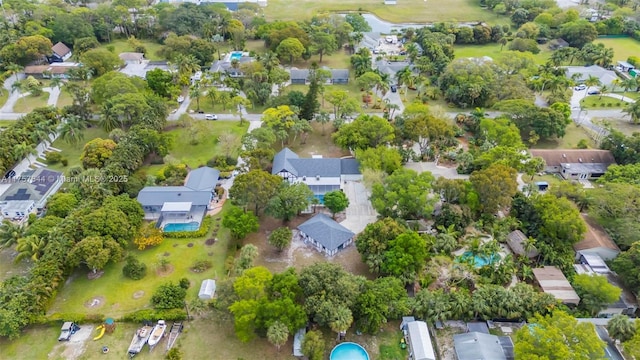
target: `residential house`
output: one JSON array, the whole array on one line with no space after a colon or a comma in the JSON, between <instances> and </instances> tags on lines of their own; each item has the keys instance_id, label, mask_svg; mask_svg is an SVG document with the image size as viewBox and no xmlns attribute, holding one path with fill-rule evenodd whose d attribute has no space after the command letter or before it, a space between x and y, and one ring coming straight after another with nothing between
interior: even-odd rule
<instances>
[{"instance_id":1,"label":"residential house","mask_svg":"<svg viewBox=\"0 0 640 360\"><path fill-rule=\"evenodd\" d=\"M272 168L272 174L280 176L291 183L303 182L307 185L321 202L324 194L331 191L340 190L342 183L346 181L358 181L362 179L362 175L359 170L359 163L354 159L323 158L322 156L315 156L311 158L301 158L294 152L287 148L285 148L275 155Z\"/></svg>"},{"instance_id":2,"label":"residential house","mask_svg":"<svg viewBox=\"0 0 640 360\"><path fill-rule=\"evenodd\" d=\"M609 166L616 163L612 153L608 150L584 149L533 149L529 150L532 157L540 157L544 160L546 165L545 170L548 173L561 175L565 179L581 180L592 179L596 179L604 175Z\"/></svg>"},{"instance_id":3,"label":"residential house","mask_svg":"<svg viewBox=\"0 0 640 360\"><path fill-rule=\"evenodd\" d=\"M81 66L77 63L65 62L60 63L54 63L47 65L33 65L25 66L23 71L26 76L32 76L38 79L46 79L55 78L68 79L69 77L68 72Z\"/></svg>"},{"instance_id":4,"label":"residential house","mask_svg":"<svg viewBox=\"0 0 640 360\"><path fill-rule=\"evenodd\" d=\"M375 68L379 70L380 72L388 74L392 78L390 79L395 79L395 74L400 71L407 67L413 72L415 68L414 65L407 61L400 61L394 62L386 60L380 60L375 63Z\"/></svg>"},{"instance_id":5,"label":"residential house","mask_svg":"<svg viewBox=\"0 0 640 360\"><path fill-rule=\"evenodd\" d=\"M406 343L409 345L409 358L412 360L435 360L436 358L429 331L427 325L424 321L416 321L414 317L403 317L403 319L400 328L403 332Z\"/></svg>"},{"instance_id":6,"label":"residential house","mask_svg":"<svg viewBox=\"0 0 640 360\"><path fill-rule=\"evenodd\" d=\"M132 52L124 52L119 54L119 58L126 64L141 64L144 59L144 53Z\"/></svg>"},{"instance_id":7,"label":"residential house","mask_svg":"<svg viewBox=\"0 0 640 360\"><path fill-rule=\"evenodd\" d=\"M536 248L532 247L526 251L524 250L527 246L528 237L520 230L515 230L507 235L506 242L513 252L513 253L517 255L526 257L530 259L538 256L538 252Z\"/></svg>"},{"instance_id":8,"label":"residential house","mask_svg":"<svg viewBox=\"0 0 640 360\"><path fill-rule=\"evenodd\" d=\"M381 33L377 32L364 32L366 33L362 33L363 37L359 44L355 47L358 49L363 47L368 49L372 51L377 48L380 44L382 40L381 39Z\"/></svg>"},{"instance_id":9,"label":"residential house","mask_svg":"<svg viewBox=\"0 0 640 360\"><path fill-rule=\"evenodd\" d=\"M62 173L42 168L25 172L20 177L1 180L4 182L10 182L11 184L7 190L0 196L0 213L4 219L22 221L28 217L31 212L42 212L49 197L56 193L64 181Z\"/></svg>"},{"instance_id":10,"label":"residential house","mask_svg":"<svg viewBox=\"0 0 640 360\"><path fill-rule=\"evenodd\" d=\"M573 245L573 247L576 252L577 258L581 255L596 255L606 261L614 259L621 252L618 247L602 227L586 214L582 214L582 216L585 221L587 228L583 240Z\"/></svg>"},{"instance_id":11,"label":"residential house","mask_svg":"<svg viewBox=\"0 0 640 360\"><path fill-rule=\"evenodd\" d=\"M544 292L552 295L563 303L569 305L578 305L580 301L580 298L575 291L560 269L552 266L543 266L545 267L533 269L534 277L536 281Z\"/></svg>"},{"instance_id":12,"label":"residential house","mask_svg":"<svg viewBox=\"0 0 640 360\"><path fill-rule=\"evenodd\" d=\"M332 256L341 250L353 243L355 235L352 231L341 225L325 214L320 213L298 226L301 238L305 243L309 243L316 247L317 250L324 253L328 256Z\"/></svg>"},{"instance_id":13,"label":"residential house","mask_svg":"<svg viewBox=\"0 0 640 360\"><path fill-rule=\"evenodd\" d=\"M187 176L184 186L149 186L142 189L139 193L137 199L142 206L147 220L156 220L159 227L163 227L165 221L175 223L200 222L204 216L205 212L211 208L215 193L214 189L218 181L220 172L216 169L208 167L202 167L190 172Z\"/></svg>"},{"instance_id":14,"label":"residential house","mask_svg":"<svg viewBox=\"0 0 640 360\"><path fill-rule=\"evenodd\" d=\"M476 332L468 332L466 333L454 335L454 347L456 356L458 360L506 360L508 359L501 343L501 339L497 336L486 333ZM510 337L504 337L503 341L508 345L510 341Z\"/></svg>"},{"instance_id":15,"label":"residential house","mask_svg":"<svg viewBox=\"0 0 640 360\"><path fill-rule=\"evenodd\" d=\"M331 69L325 68L331 72L331 78L327 80L327 84L348 84L349 80L349 69ZM307 84L309 81L309 75L310 71L307 69L298 69L294 68L290 70L290 78L291 84Z\"/></svg>"},{"instance_id":16,"label":"residential house","mask_svg":"<svg viewBox=\"0 0 640 360\"><path fill-rule=\"evenodd\" d=\"M592 65L590 66L566 66L565 71L566 77L574 79L578 83L583 83L591 76L598 78L601 84L606 86L611 87L613 83L618 77L614 71L606 69L597 65Z\"/></svg>"},{"instance_id":17,"label":"residential house","mask_svg":"<svg viewBox=\"0 0 640 360\"><path fill-rule=\"evenodd\" d=\"M52 55L47 58L49 63L60 62L64 62L71 58L72 54L71 49L61 42L59 42L52 46Z\"/></svg>"},{"instance_id":18,"label":"residential house","mask_svg":"<svg viewBox=\"0 0 640 360\"><path fill-rule=\"evenodd\" d=\"M245 77L241 69L241 64L249 63L255 61L255 58L248 56L248 53L243 53L239 56L235 56L235 52L227 55L224 60L215 61L210 68L210 72L221 72L233 78ZM233 60L237 60L237 66L236 64Z\"/></svg>"}]
</instances>

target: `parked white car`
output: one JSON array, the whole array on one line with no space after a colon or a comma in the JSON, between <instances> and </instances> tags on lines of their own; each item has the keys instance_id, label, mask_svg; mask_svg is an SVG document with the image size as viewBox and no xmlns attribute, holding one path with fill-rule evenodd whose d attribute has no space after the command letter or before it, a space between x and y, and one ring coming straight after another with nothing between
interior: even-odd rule
<instances>
[{"instance_id":1,"label":"parked white car","mask_svg":"<svg viewBox=\"0 0 640 360\"><path fill-rule=\"evenodd\" d=\"M179 96L177 99L177 101L180 105L185 100L183 96Z\"/></svg>"},{"instance_id":2,"label":"parked white car","mask_svg":"<svg viewBox=\"0 0 640 360\"><path fill-rule=\"evenodd\" d=\"M206 114L205 116L205 120L216 120L218 119L217 115L213 114Z\"/></svg>"}]
</instances>

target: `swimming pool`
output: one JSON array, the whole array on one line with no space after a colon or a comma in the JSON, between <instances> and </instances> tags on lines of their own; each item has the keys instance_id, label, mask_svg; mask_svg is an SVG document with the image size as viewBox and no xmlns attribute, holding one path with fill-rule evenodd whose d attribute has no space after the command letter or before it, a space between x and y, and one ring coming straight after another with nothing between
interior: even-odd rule
<instances>
[{"instance_id":1,"label":"swimming pool","mask_svg":"<svg viewBox=\"0 0 640 360\"><path fill-rule=\"evenodd\" d=\"M346 342L338 345L332 350L330 356L330 360L369 360L369 356L365 349L361 345L351 342Z\"/></svg>"},{"instance_id":2,"label":"swimming pool","mask_svg":"<svg viewBox=\"0 0 640 360\"><path fill-rule=\"evenodd\" d=\"M471 251L466 251L459 257L459 261L471 261L474 267L479 268L488 265L490 265L501 259L501 257L499 254L485 255L474 255Z\"/></svg>"},{"instance_id":3,"label":"swimming pool","mask_svg":"<svg viewBox=\"0 0 640 360\"><path fill-rule=\"evenodd\" d=\"M230 56L230 60L235 60L233 59L239 60L242 56L243 53L241 52L231 52Z\"/></svg>"},{"instance_id":4,"label":"swimming pool","mask_svg":"<svg viewBox=\"0 0 640 360\"><path fill-rule=\"evenodd\" d=\"M163 229L164 232L171 232L192 231L196 231L200 228L200 223L198 222L191 222L189 223L169 223L164 226Z\"/></svg>"},{"instance_id":5,"label":"swimming pool","mask_svg":"<svg viewBox=\"0 0 640 360\"><path fill-rule=\"evenodd\" d=\"M319 204L323 205L324 203L324 195L314 195L314 196L317 200L318 198Z\"/></svg>"}]
</instances>

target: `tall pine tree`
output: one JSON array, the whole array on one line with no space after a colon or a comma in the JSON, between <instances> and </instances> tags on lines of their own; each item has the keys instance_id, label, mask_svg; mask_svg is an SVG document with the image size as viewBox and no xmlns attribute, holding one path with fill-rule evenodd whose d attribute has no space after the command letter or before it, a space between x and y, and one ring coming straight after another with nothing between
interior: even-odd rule
<instances>
[{"instance_id":1,"label":"tall pine tree","mask_svg":"<svg viewBox=\"0 0 640 360\"><path fill-rule=\"evenodd\" d=\"M310 121L314 118L315 114L319 109L319 103L317 99L319 91L320 86L318 78L316 72L318 65L314 62L311 67L309 74L309 90L305 96L305 100L301 107L300 114L300 118Z\"/></svg>"}]
</instances>

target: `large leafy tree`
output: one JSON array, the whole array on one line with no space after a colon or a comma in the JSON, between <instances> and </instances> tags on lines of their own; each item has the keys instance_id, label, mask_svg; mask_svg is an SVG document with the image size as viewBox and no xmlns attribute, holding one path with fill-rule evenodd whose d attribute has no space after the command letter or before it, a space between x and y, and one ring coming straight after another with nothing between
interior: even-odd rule
<instances>
[{"instance_id":1,"label":"large leafy tree","mask_svg":"<svg viewBox=\"0 0 640 360\"><path fill-rule=\"evenodd\" d=\"M418 233L409 231L401 234L389 242L389 247L384 256L384 261L381 268L383 274L397 277L408 283L412 282L420 270L424 267L428 252L427 242L425 238Z\"/></svg>"},{"instance_id":2,"label":"large leafy tree","mask_svg":"<svg viewBox=\"0 0 640 360\"><path fill-rule=\"evenodd\" d=\"M561 311L556 311L551 315L544 316L538 315L528 321L535 325L523 327L515 333L515 356L520 359L567 359L586 360L604 357L605 343L599 339L593 324L587 322L579 323L570 315Z\"/></svg>"},{"instance_id":3,"label":"large leafy tree","mask_svg":"<svg viewBox=\"0 0 640 360\"><path fill-rule=\"evenodd\" d=\"M383 277L367 283L364 290L358 296L355 306L354 315L357 320L358 328L371 334L377 333L382 325L391 319L396 319L409 312L410 309L407 295L401 280L393 277Z\"/></svg>"},{"instance_id":4,"label":"large leafy tree","mask_svg":"<svg viewBox=\"0 0 640 360\"><path fill-rule=\"evenodd\" d=\"M403 219L417 219L431 214L435 200L428 196L431 189L431 184L435 178L428 172L418 173L409 169L399 169L383 180L382 184L377 184L373 185L371 199L373 206L381 216Z\"/></svg>"},{"instance_id":5,"label":"large leafy tree","mask_svg":"<svg viewBox=\"0 0 640 360\"><path fill-rule=\"evenodd\" d=\"M305 50L304 46L299 39L295 38L288 38L281 41L275 50L278 55L281 59L288 59L290 64L301 57Z\"/></svg>"},{"instance_id":6,"label":"large leafy tree","mask_svg":"<svg viewBox=\"0 0 640 360\"><path fill-rule=\"evenodd\" d=\"M361 169L369 169L379 171L383 171L388 174L391 174L402 167L402 156L398 150L399 149L392 147L380 146L375 148L368 148L364 150L356 150L356 157L360 164Z\"/></svg>"},{"instance_id":7,"label":"large leafy tree","mask_svg":"<svg viewBox=\"0 0 640 360\"><path fill-rule=\"evenodd\" d=\"M336 190L324 194L324 204L332 213L332 215L335 219L335 214L344 210L349 206L349 200L343 191Z\"/></svg>"},{"instance_id":8,"label":"large leafy tree","mask_svg":"<svg viewBox=\"0 0 640 360\"><path fill-rule=\"evenodd\" d=\"M106 139L96 138L86 143L80 158L85 169L92 168L102 168L107 160L110 158L117 144L112 139Z\"/></svg>"},{"instance_id":9,"label":"large leafy tree","mask_svg":"<svg viewBox=\"0 0 640 360\"><path fill-rule=\"evenodd\" d=\"M607 326L607 330L610 336L615 339L624 342L629 340L634 337L636 333L636 329L633 323L627 315L617 314L610 320Z\"/></svg>"},{"instance_id":10,"label":"large leafy tree","mask_svg":"<svg viewBox=\"0 0 640 360\"><path fill-rule=\"evenodd\" d=\"M605 276L593 276L586 274L578 274L573 277L572 284L581 299L580 306L591 313L594 316L607 305L615 302L619 299L621 292L620 288L609 283Z\"/></svg>"},{"instance_id":11,"label":"large leafy tree","mask_svg":"<svg viewBox=\"0 0 640 360\"><path fill-rule=\"evenodd\" d=\"M506 208L511 204L512 198L516 193L517 189L517 184L516 179L517 173L513 168L499 164L494 164L483 170L475 171L470 177L470 181L479 198L481 210L485 214L491 215L502 209Z\"/></svg>"},{"instance_id":12,"label":"large leafy tree","mask_svg":"<svg viewBox=\"0 0 640 360\"><path fill-rule=\"evenodd\" d=\"M281 227L276 229L269 235L268 240L269 244L275 247L280 251L287 247L291 242L293 234L290 228L286 227Z\"/></svg>"},{"instance_id":13,"label":"large leafy tree","mask_svg":"<svg viewBox=\"0 0 640 360\"><path fill-rule=\"evenodd\" d=\"M276 175L272 175L265 171L261 170L251 170L250 172L239 175L235 178L233 186L229 189L229 195L233 202L241 206L246 207L252 205L256 214L266 207L271 199L277 194L283 179Z\"/></svg>"},{"instance_id":14,"label":"large leafy tree","mask_svg":"<svg viewBox=\"0 0 640 360\"><path fill-rule=\"evenodd\" d=\"M539 230L538 237L558 250L569 247L583 239L583 236L586 231L586 226L576 206L566 198L562 197L559 198L551 194L539 195L533 199L533 205L540 217L541 222L541 226Z\"/></svg>"},{"instance_id":15,"label":"large leafy tree","mask_svg":"<svg viewBox=\"0 0 640 360\"><path fill-rule=\"evenodd\" d=\"M229 209L225 214L223 218L222 225L230 230L231 234L234 239L242 239L250 233L257 231L259 227L258 219L252 212L243 210L234 206Z\"/></svg>"},{"instance_id":16,"label":"large leafy tree","mask_svg":"<svg viewBox=\"0 0 640 360\"><path fill-rule=\"evenodd\" d=\"M288 182L282 181L277 193L269 200L265 211L269 214L286 222L290 220L299 213L308 207L314 195L310 188L304 183L296 183L292 184Z\"/></svg>"},{"instance_id":17,"label":"large leafy tree","mask_svg":"<svg viewBox=\"0 0 640 360\"><path fill-rule=\"evenodd\" d=\"M324 359L325 347L325 343L323 335L321 331L317 330L313 330L306 333L304 338L302 342L302 353L310 359L308 360L320 360Z\"/></svg>"},{"instance_id":18,"label":"large leafy tree","mask_svg":"<svg viewBox=\"0 0 640 360\"><path fill-rule=\"evenodd\" d=\"M596 39L598 35L598 32L595 26L585 19L582 19L562 24L559 35L569 43L571 47L580 48Z\"/></svg>"},{"instance_id":19,"label":"large leafy tree","mask_svg":"<svg viewBox=\"0 0 640 360\"><path fill-rule=\"evenodd\" d=\"M640 242L636 242L626 251L622 253L612 261L611 268L620 276L623 281L632 291L636 292L640 291Z\"/></svg>"},{"instance_id":20,"label":"large leafy tree","mask_svg":"<svg viewBox=\"0 0 640 360\"><path fill-rule=\"evenodd\" d=\"M532 102L524 100L507 100L495 105L497 109L507 112L510 119L519 129L523 138L528 139L532 144L539 139L545 139L562 138L565 134L566 127L571 123L571 120L558 104L550 108L542 108L537 106Z\"/></svg>"},{"instance_id":21,"label":"large leafy tree","mask_svg":"<svg viewBox=\"0 0 640 360\"><path fill-rule=\"evenodd\" d=\"M363 231L358 236L356 242L356 248L361 255L362 259L368 266L370 271L375 274L379 274L385 260L385 254L389 247L389 243L407 230L402 224L391 218L388 217L367 225Z\"/></svg>"},{"instance_id":22,"label":"large leafy tree","mask_svg":"<svg viewBox=\"0 0 640 360\"><path fill-rule=\"evenodd\" d=\"M69 254L69 262L75 266L80 264L84 264L95 273L97 271L103 269L106 264L110 261L118 261L122 256L122 249L118 243L110 237L106 236L89 236L77 243Z\"/></svg>"},{"instance_id":23,"label":"large leafy tree","mask_svg":"<svg viewBox=\"0 0 640 360\"><path fill-rule=\"evenodd\" d=\"M336 144L344 149L361 149L374 148L387 143L393 141L395 137L393 126L385 119L381 117L373 115L361 115L352 122L342 125L337 132L331 135Z\"/></svg>"},{"instance_id":24,"label":"large leafy tree","mask_svg":"<svg viewBox=\"0 0 640 360\"><path fill-rule=\"evenodd\" d=\"M35 35L22 37L15 42L7 45L0 50L0 56L5 64L14 63L12 64L26 65L33 61L52 54L52 44L49 39L41 35Z\"/></svg>"},{"instance_id":25,"label":"large leafy tree","mask_svg":"<svg viewBox=\"0 0 640 360\"><path fill-rule=\"evenodd\" d=\"M123 65L123 61L115 54L105 49L93 49L84 53L81 58L82 62L85 66L93 71L94 76L99 76L108 72L116 69Z\"/></svg>"}]
</instances>

